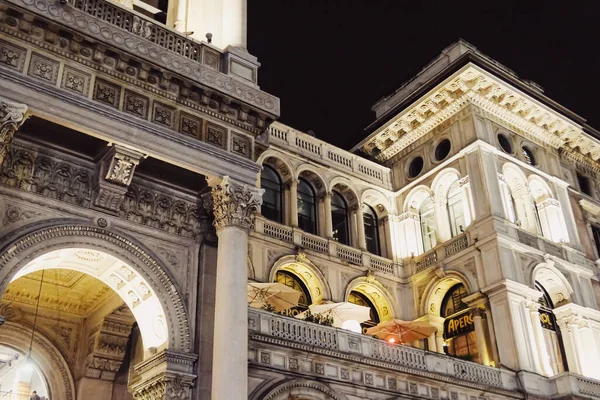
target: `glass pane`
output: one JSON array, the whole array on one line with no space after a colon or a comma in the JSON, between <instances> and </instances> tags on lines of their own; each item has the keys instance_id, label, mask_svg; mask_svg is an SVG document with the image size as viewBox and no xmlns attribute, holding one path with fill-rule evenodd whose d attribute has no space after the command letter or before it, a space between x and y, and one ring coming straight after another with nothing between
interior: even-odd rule
<instances>
[{"instance_id":1,"label":"glass pane","mask_svg":"<svg viewBox=\"0 0 600 400\"><path fill-rule=\"evenodd\" d=\"M314 234L316 233L316 201L314 193L311 186L303 179L300 179L298 185L298 194L297 203L299 228L306 232Z\"/></svg>"},{"instance_id":2,"label":"glass pane","mask_svg":"<svg viewBox=\"0 0 600 400\"><path fill-rule=\"evenodd\" d=\"M361 323L361 327L365 328L369 328L377 325L380 321L377 311L375 307L372 303L366 296L359 292L351 291L348 298L348 302L351 303L371 308L370 309L370 319Z\"/></svg>"},{"instance_id":3,"label":"glass pane","mask_svg":"<svg viewBox=\"0 0 600 400\"><path fill-rule=\"evenodd\" d=\"M299 299L298 306L293 308L300 312L305 311L311 303L311 299L310 294L307 288L301 280L292 273L287 271L279 271L276 273L275 282L281 283L298 291L302 293Z\"/></svg>"},{"instance_id":4,"label":"glass pane","mask_svg":"<svg viewBox=\"0 0 600 400\"><path fill-rule=\"evenodd\" d=\"M452 236L456 236L462 233L465 226L464 213L463 194L460 187L457 182L451 188L449 192L448 203L448 211Z\"/></svg>"},{"instance_id":5,"label":"glass pane","mask_svg":"<svg viewBox=\"0 0 600 400\"><path fill-rule=\"evenodd\" d=\"M420 215L422 235L424 251L428 251L437 245L437 239L435 215L434 210L433 203L431 199L427 199L421 207Z\"/></svg>"},{"instance_id":6,"label":"glass pane","mask_svg":"<svg viewBox=\"0 0 600 400\"><path fill-rule=\"evenodd\" d=\"M349 238L348 219L346 202L343 198L339 193L334 191L332 194L332 202L331 206L332 214L332 218L333 238L343 244L349 245Z\"/></svg>"},{"instance_id":7,"label":"glass pane","mask_svg":"<svg viewBox=\"0 0 600 400\"><path fill-rule=\"evenodd\" d=\"M367 251L376 255L380 255L378 231L378 220L376 215L373 209L367 205L363 205L363 219Z\"/></svg>"},{"instance_id":8,"label":"glass pane","mask_svg":"<svg viewBox=\"0 0 600 400\"><path fill-rule=\"evenodd\" d=\"M282 189L281 181L277 173L270 166L265 165L261 174L261 186L265 191L263 195L263 203L261 207L261 214L266 218L281 223L283 222Z\"/></svg>"}]
</instances>

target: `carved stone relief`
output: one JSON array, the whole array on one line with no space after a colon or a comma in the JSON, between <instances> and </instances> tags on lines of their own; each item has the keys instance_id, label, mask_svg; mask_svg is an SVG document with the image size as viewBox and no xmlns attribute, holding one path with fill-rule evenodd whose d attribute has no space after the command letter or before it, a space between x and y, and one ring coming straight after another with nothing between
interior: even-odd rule
<instances>
[{"instance_id":1,"label":"carved stone relief","mask_svg":"<svg viewBox=\"0 0 600 400\"><path fill-rule=\"evenodd\" d=\"M217 183L213 183L212 195L213 203L214 226L218 230L226 226L237 226L243 229L249 230L252 223L252 213L258 210L262 202L262 197L263 189L257 189L244 184L239 183L226 176Z\"/></svg>"},{"instance_id":2,"label":"carved stone relief","mask_svg":"<svg viewBox=\"0 0 600 400\"><path fill-rule=\"evenodd\" d=\"M0 97L0 163L2 163L7 153L15 133L21 125L26 119L27 106L22 104L12 102L4 98Z\"/></svg>"}]
</instances>

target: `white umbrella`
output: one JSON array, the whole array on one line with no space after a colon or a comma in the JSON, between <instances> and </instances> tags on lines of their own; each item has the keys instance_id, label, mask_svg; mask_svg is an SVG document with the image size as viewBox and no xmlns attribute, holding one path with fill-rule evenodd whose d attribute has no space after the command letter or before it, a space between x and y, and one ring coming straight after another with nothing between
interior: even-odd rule
<instances>
[{"instance_id":1,"label":"white umbrella","mask_svg":"<svg viewBox=\"0 0 600 400\"><path fill-rule=\"evenodd\" d=\"M341 327L345 321L353 320L360 323L370 319L370 308L347 302L343 302L339 303L333 303L314 305L308 306L312 314L319 314L326 317L333 317L333 327ZM295 318L304 319L306 311L297 315Z\"/></svg>"},{"instance_id":2,"label":"white umbrella","mask_svg":"<svg viewBox=\"0 0 600 400\"><path fill-rule=\"evenodd\" d=\"M280 283L262 283L252 282L248 284L248 304L252 307L257 308L261 308L267 304L271 306L278 312L283 311L298 305L298 301L302 293L299 291Z\"/></svg>"}]
</instances>

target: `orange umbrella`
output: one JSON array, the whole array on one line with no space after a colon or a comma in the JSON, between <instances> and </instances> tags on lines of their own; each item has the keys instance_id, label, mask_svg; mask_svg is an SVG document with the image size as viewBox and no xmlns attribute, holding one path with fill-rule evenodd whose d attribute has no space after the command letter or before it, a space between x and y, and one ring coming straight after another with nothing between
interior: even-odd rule
<instances>
[{"instance_id":1,"label":"orange umbrella","mask_svg":"<svg viewBox=\"0 0 600 400\"><path fill-rule=\"evenodd\" d=\"M381 323L374 327L367 329L366 334L369 335L373 335L379 338L398 343L408 343L428 337L438 329L424 321L406 321L395 319Z\"/></svg>"}]
</instances>

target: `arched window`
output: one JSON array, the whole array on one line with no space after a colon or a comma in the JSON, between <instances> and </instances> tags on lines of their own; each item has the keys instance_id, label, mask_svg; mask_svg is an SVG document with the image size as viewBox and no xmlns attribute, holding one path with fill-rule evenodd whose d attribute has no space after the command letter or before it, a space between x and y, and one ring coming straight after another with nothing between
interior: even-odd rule
<instances>
[{"instance_id":1,"label":"arched window","mask_svg":"<svg viewBox=\"0 0 600 400\"><path fill-rule=\"evenodd\" d=\"M374 210L368 205L364 204L362 209L363 213L363 220L365 236L367 251L373 254L380 255L380 251L378 223L378 219L376 214Z\"/></svg>"},{"instance_id":2,"label":"arched window","mask_svg":"<svg viewBox=\"0 0 600 400\"><path fill-rule=\"evenodd\" d=\"M316 209L316 200L314 191L310 184L304 179L300 178L298 183L297 194L298 224L300 229L309 233L315 234L317 230Z\"/></svg>"},{"instance_id":3,"label":"arched window","mask_svg":"<svg viewBox=\"0 0 600 400\"><path fill-rule=\"evenodd\" d=\"M435 219L434 204L431 198L427 198L421 206L419 214L420 218L421 225L421 229L423 244L423 248L425 252L428 251L437 245L437 227Z\"/></svg>"},{"instance_id":4,"label":"arched window","mask_svg":"<svg viewBox=\"0 0 600 400\"><path fill-rule=\"evenodd\" d=\"M453 237L461 234L464 230L465 226L464 203L464 198L462 189L459 182L457 180L450 188L448 194L448 201L447 203L449 220L451 229L451 233Z\"/></svg>"},{"instance_id":5,"label":"arched window","mask_svg":"<svg viewBox=\"0 0 600 400\"><path fill-rule=\"evenodd\" d=\"M537 280L534 287L543 294L538 301L540 305L538 311L540 318L540 323L542 327L545 348L547 352L547 356L553 376L565 371L565 362L566 358L560 330L557 325L555 317L552 310L554 307L553 301L545 289Z\"/></svg>"},{"instance_id":6,"label":"arched window","mask_svg":"<svg viewBox=\"0 0 600 400\"><path fill-rule=\"evenodd\" d=\"M282 186L280 177L274 169L268 165L264 165L261 175L261 188L264 189L263 200L261 208L261 214L266 218L281 223L283 222L282 191Z\"/></svg>"},{"instance_id":7,"label":"arched window","mask_svg":"<svg viewBox=\"0 0 600 400\"><path fill-rule=\"evenodd\" d=\"M370 319L360 324L363 329L363 333L365 328L369 328L377 325L380 321L380 319L376 309L372 302L363 294L357 291L351 291L348 297L348 302L362 306L369 307L371 311L370 312Z\"/></svg>"},{"instance_id":8,"label":"arched window","mask_svg":"<svg viewBox=\"0 0 600 400\"><path fill-rule=\"evenodd\" d=\"M444 337L446 341L446 352L450 355L470 361L479 362L479 357L477 343L477 338L472 315L467 305L463 302L463 298L468 295L466 288L462 283L458 283L449 289L443 300L440 315L445 318L444 325Z\"/></svg>"},{"instance_id":9,"label":"arched window","mask_svg":"<svg viewBox=\"0 0 600 400\"><path fill-rule=\"evenodd\" d=\"M333 232L333 238L342 244L349 245L350 241L348 225L348 209L345 199L337 192L333 190L331 201L332 224Z\"/></svg>"},{"instance_id":10,"label":"arched window","mask_svg":"<svg viewBox=\"0 0 600 400\"><path fill-rule=\"evenodd\" d=\"M516 215L516 210L514 198L507 183L500 179L500 187L501 193L505 214L508 220L512 222L512 223L516 223L517 220Z\"/></svg>"},{"instance_id":11,"label":"arched window","mask_svg":"<svg viewBox=\"0 0 600 400\"><path fill-rule=\"evenodd\" d=\"M298 313L307 310L312 303L309 290L299 277L288 271L282 270L277 271L275 278L275 282L281 283L302 293L299 299L297 306L292 309L297 310Z\"/></svg>"}]
</instances>

